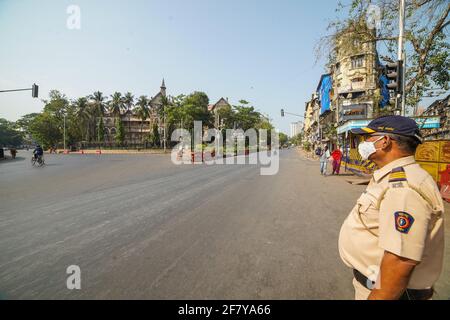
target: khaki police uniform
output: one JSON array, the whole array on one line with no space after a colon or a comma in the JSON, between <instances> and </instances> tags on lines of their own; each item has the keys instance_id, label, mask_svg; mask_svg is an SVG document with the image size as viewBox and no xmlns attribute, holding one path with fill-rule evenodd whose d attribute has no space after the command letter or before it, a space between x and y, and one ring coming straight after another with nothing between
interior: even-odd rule
<instances>
[{"instance_id":1,"label":"khaki police uniform","mask_svg":"<svg viewBox=\"0 0 450 320\"><path fill-rule=\"evenodd\" d=\"M415 268L410 279L408 289L430 289L438 279L442 271L444 251L444 208L441 196L435 182L430 175L417 164L413 156L408 156L394 161L375 172L366 190L360 197L341 228L339 239L339 250L341 258L348 267L355 269L371 280L376 280L377 271L380 267L382 258L385 251L420 262ZM367 299L371 291L354 279L355 299Z\"/></svg>"}]
</instances>

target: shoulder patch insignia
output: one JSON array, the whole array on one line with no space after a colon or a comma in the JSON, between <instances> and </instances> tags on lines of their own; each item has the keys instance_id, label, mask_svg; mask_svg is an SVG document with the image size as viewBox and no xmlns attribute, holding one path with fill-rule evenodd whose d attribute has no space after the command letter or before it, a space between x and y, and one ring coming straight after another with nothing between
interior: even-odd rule
<instances>
[{"instance_id":1,"label":"shoulder patch insignia","mask_svg":"<svg viewBox=\"0 0 450 320\"><path fill-rule=\"evenodd\" d=\"M396 182L407 181L406 176L406 174L403 167L397 167L399 168L394 168L391 172L389 178L389 183Z\"/></svg>"},{"instance_id":2,"label":"shoulder patch insignia","mask_svg":"<svg viewBox=\"0 0 450 320\"><path fill-rule=\"evenodd\" d=\"M395 213L395 224L396 230L407 235L414 222L414 218L409 214L405 212L399 211Z\"/></svg>"}]
</instances>

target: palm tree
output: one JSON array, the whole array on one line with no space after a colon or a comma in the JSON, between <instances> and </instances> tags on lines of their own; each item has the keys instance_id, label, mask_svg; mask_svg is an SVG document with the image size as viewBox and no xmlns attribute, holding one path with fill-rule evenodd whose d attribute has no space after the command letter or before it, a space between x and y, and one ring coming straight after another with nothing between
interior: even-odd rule
<instances>
[{"instance_id":1,"label":"palm tree","mask_svg":"<svg viewBox=\"0 0 450 320\"><path fill-rule=\"evenodd\" d=\"M105 114L106 108L107 105L105 101L106 97L102 95L104 94L103 93L99 91L95 92L94 93L94 94L90 96L91 101L94 108L94 111L97 116L101 115L103 116Z\"/></svg>"},{"instance_id":2,"label":"palm tree","mask_svg":"<svg viewBox=\"0 0 450 320\"><path fill-rule=\"evenodd\" d=\"M121 93L119 92L115 92L112 96L111 94L111 99L109 103L110 109L110 111L113 115L115 119L120 115L124 107L124 105Z\"/></svg>"},{"instance_id":3,"label":"palm tree","mask_svg":"<svg viewBox=\"0 0 450 320\"><path fill-rule=\"evenodd\" d=\"M127 109L128 117L128 133L130 136L130 141L131 139L131 127L130 129L131 124L130 117L130 113L129 113L133 106L134 102L134 96L129 92L128 92L124 95L123 100L123 102Z\"/></svg>"},{"instance_id":4,"label":"palm tree","mask_svg":"<svg viewBox=\"0 0 450 320\"><path fill-rule=\"evenodd\" d=\"M143 123L149 116L149 111L148 106L149 102L147 97L145 96L140 96L136 104L138 106L135 110L136 114L141 120L141 127L140 125L141 137L143 141L142 131L143 129Z\"/></svg>"},{"instance_id":5,"label":"palm tree","mask_svg":"<svg viewBox=\"0 0 450 320\"><path fill-rule=\"evenodd\" d=\"M91 101L90 102L91 124L91 128L94 133L93 137L97 136L95 134L96 129L97 119L99 117L103 117L105 113L107 105L105 101L106 97L105 96L104 97L102 92L99 91L95 92L89 97Z\"/></svg>"},{"instance_id":6,"label":"palm tree","mask_svg":"<svg viewBox=\"0 0 450 320\"><path fill-rule=\"evenodd\" d=\"M88 103L88 99L86 97L82 97L77 99L77 100L72 102L75 109L75 115L81 125L81 132L82 140L84 140L83 134L85 131L88 136L89 134L88 128L87 124L89 123L90 116Z\"/></svg>"},{"instance_id":7,"label":"palm tree","mask_svg":"<svg viewBox=\"0 0 450 320\"><path fill-rule=\"evenodd\" d=\"M128 92L124 95L123 99L123 103L127 109L127 111L131 110L133 106L134 102L134 96L129 92Z\"/></svg>"}]
</instances>

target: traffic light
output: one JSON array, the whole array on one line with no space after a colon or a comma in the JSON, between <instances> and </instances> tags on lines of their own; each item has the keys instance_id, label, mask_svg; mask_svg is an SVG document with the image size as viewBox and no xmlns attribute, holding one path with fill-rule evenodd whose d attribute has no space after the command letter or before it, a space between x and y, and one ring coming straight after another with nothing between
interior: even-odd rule
<instances>
[{"instance_id":1,"label":"traffic light","mask_svg":"<svg viewBox=\"0 0 450 320\"><path fill-rule=\"evenodd\" d=\"M32 97L34 98L38 98L38 96L39 86L35 84L33 84L32 89Z\"/></svg>"},{"instance_id":2,"label":"traffic light","mask_svg":"<svg viewBox=\"0 0 450 320\"><path fill-rule=\"evenodd\" d=\"M387 63L386 68L386 75L389 81L387 85L388 89L392 90L397 94L402 94L402 82L403 62L401 61L396 61L398 62L393 62Z\"/></svg>"},{"instance_id":3,"label":"traffic light","mask_svg":"<svg viewBox=\"0 0 450 320\"><path fill-rule=\"evenodd\" d=\"M281 117L284 117L285 116L284 109L281 109Z\"/></svg>"}]
</instances>

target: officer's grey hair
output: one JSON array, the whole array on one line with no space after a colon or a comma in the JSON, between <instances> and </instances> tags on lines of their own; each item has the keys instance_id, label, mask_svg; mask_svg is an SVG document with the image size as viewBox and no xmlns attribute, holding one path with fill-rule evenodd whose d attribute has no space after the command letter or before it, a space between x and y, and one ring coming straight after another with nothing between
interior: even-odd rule
<instances>
[{"instance_id":1,"label":"officer's grey hair","mask_svg":"<svg viewBox=\"0 0 450 320\"><path fill-rule=\"evenodd\" d=\"M421 142L417 139L413 137L400 135L396 134L386 134L386 136L388 136L392 138L397 144L400 149L405 152L409 154L415 154L417 148L420 143Z\"/></svg>"}]
</instances>

